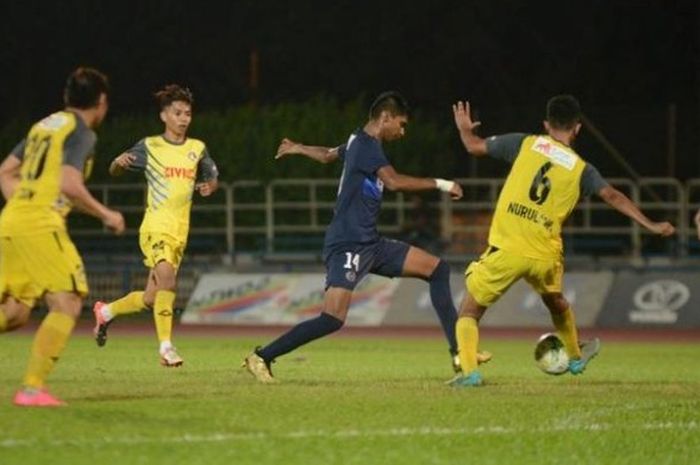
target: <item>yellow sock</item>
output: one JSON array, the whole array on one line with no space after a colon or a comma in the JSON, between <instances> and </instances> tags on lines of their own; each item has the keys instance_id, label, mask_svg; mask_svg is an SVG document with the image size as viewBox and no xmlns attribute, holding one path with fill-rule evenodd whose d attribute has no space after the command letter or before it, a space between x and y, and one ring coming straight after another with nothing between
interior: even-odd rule
<instances>
[{"instance_id":1,"label":"yellow sock","mask_svg":"<svg viewBox=\"0 0 700 465\"><path fill-rule=\"evenodd\" d=\"M456 337L458 344L458 349L459 357L462 368L464 374L468 374L477 369L477 350L479 339L478 323L473 317L462 317L457 320L456 327Z\"/></svg>"},{"instance_id":2,"label":"yellow sock","mask_svg":"<svg viewBox=\"0 0 700 465\"><path fill-rule=\"evenodd\" d=\"M156 292L153 311L157 334L159 342L170 341L172 332L173 306L175 298L175 293L172 291L162 290Z\"/></svg>"},{"instance_id":3,"label":"yellow sock","mask_svg":"<svg viewBox=\"0 0 700 465\"><path fill-rule=\"evenodd\" d=\"M5 332L7 329L7 318L2 308L0 308L0 333Z\"/></svg>"},{"instance_id":4,"label":"yellow sock","mask_svg":"<svg viewBox=\"0 0 700 465\"><path fill-rule=\"evenodd\" d=\"M26 373L24 379L24 386L38 389L42 388L47 377L56 362L59 358L72 332L75 322L74 318L66 314L53 311L51 311L45 318L36 332Z\"/></svg>"},{"instance_id":5,"label":"yellow sock","mask_svg":"<svg viewBox=\"0 0 700 465\"><path fill-rule=\"evenodd\" d=\"M126 314L135 313L141 311L145 306L143 299L144 291L136 291L130 293L123 297L113 302L109 303L109 311L113 317Z\"/></svg>"},{"instance_id":6,"label":"yellow sock","mask_svg":"<svg viewBox=\"0 0 700 465\"><path fill-rule=\"evenodd\" d=\"M552 320L557 331L565 346L566 351L569 357L577 359L581 357L581 351L578 344L578 336L575 321L575 316L571 307L568 308L568 309L560 314L552 314Z\"/></svg>"}]
</instances>

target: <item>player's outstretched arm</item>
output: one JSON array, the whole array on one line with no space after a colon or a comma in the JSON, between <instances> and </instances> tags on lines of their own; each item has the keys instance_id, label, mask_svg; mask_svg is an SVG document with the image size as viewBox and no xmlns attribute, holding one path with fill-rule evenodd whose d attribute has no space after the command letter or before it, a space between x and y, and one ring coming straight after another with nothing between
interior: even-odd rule
<instances>
[{"instance_id":1,"label":"player's outstretched arm","mask_svg":"<svg viewBox=\"0 0 700 465\"><path fill-rule=\"evenodd\" d=\"M338 159L338 147L308 146L285 138L281 141L276 154L275 159L279 159L293 154L303 155L316 161L324 164L332 162Z\"/></svg>"},{"instance_id":2,"label":"player's outstretched arm","mask_svg":"<svg viewBox=\"0 0 700 465\"><path fill-rule=\"evenodd\" d=\"M452 181L436 178L419 178L406 175L397 172L390 164L378 169L377 174L383 183L385 187L391 191L413 191L432 190L436 189L450 193L451 197L456 200L462 197L463 193L460 185Z\"/></svg>"},{"instance_id":3,"label":"player's outstretched arm","mask_svg":"<svg viewBox=\"0 0 700 465\"><path fill-rule=\"evenodd\" d=\"M623 193L609 185L599 189L598 194L606 203L633 220L651 232L665 237L674 234L675 230L674 226L667 222L654 222L644 215L635 203Z\"/></svg>"},{"instance_id":4,"label":"player's outstretched arm","mask_svg":"<svg viewBox=\"0 0 700 465\"><path fill-rule=\"evenodd\" d=\"M20 180L20 173L21 161L14 153L10 153L0 165L0 188L5 199L8 200L14 192Z\"/></svg>"},{"instance_id":5,"label":"player's outstretched arm","mask_svg":"<svg viewBox=\"0 0 700 465\"><path fill-rule=\"evenodd\" d=\"M85 185L82 172L70 165L63 165L62 172L62 181L61 190L76 207L84 212L102 220L103 224L117 234L123 233L125 226L124 218L120 212L109 209L93 197Z\"/></svg>"},{"instance_id":6,"label":"player's outstretched arm","mask_svg":"<svg viewBox=\"0 0 700 465\"><path fill-rule=\"evenodd\" d=\"M474 156L483 156L487 154L487 150L486 141L474 133L474 129L482 123L473 121L471 115L469 102L464 102L458 101L453 107L453 113L456 126L460 134L460 137L467 151Z\"/></svg>"},{"instance_id":7,"label":"player's outstretched arm","mask_svg":"<svg viewBox=\"0 0 700 465\"><path fill-rule=\"evenodd\" d=\"M130 168L135 162L137 158L136 156L128 152L124 152L118 156L112 161L110 165L109 170L110 175L115 177L120 176Z\"/></svg>"}]
</instances>

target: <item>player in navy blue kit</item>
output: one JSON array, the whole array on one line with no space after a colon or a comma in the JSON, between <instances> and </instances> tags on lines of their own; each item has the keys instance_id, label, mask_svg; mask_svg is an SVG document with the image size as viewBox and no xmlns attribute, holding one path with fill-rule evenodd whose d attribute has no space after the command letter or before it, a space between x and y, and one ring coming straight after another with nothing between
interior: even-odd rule
<instances>
[{"instance_id":1,"label":"player in navy blue kit","mask_svg":"<svg viewBox=\"0 0 700 465\"><path fill-rule=\"evenodd\" d=\"M344 324L351 300L353 290L365 275L372 273L388 277L415 277L427 281L430 286L430 296L450 346L454 371L460 371L455 336L456 311L452 300L449 281L450 268L446 262L418 248L402 242L381 237L377 230L377 219L381 205L383 188L393 191L418 191L439 189L457 199L462 197L462 187L450 180L412 177L396 172L384 154L382 143L396 140L404 136L409 110L406 100L397 92L385 92L378 96L370 108L369 119L365 126L352 133L345 144L335 148L303 145L284 138L278 149L277 159L296 153L322 163L329 163L341 158L344 164L333 219L325 235L323 256L327 271L323 312L317 317L300 323L271 343L252 352L244 361L244 365L257 380L264 383L276 382L269 367L272 361L304 344L339 330ZM490 354L480 353L481 361L488 361Z\"/></svg>"}]
</instances>

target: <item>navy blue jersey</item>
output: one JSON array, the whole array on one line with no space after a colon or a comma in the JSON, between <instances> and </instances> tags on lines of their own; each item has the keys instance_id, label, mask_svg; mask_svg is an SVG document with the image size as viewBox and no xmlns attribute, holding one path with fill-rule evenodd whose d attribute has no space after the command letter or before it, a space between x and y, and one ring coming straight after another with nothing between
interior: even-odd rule
<instances>
[{"instance_id":1,"label":"navy blue jersey","mask_svg":"<svg viewBox=\"0 0 700 465\"><path fill-rule=\"evenodd\" d=\"M334 212L334 216L329 227L326 232L324 246L324 253L328 253L346 244L363 244L379 240L379 235L377 231L377 220L381 205L383 190L383 184L376 174L381 167L390 165L379 141L366 133L361 129L357 129L349 138L346 144L339 148L338 153L344 164Z\"/></svg>"}]
</instances>

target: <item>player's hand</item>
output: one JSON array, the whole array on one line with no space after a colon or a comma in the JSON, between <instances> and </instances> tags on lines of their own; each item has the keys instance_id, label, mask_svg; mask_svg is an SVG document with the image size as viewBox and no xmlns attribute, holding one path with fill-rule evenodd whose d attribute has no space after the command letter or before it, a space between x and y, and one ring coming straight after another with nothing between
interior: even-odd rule
<instances>
[{"instance_id":1,"label":"player's hand","mask_svg":"<svg viewBox=\"0 0 700 465\"><path fill-rule=\"evenodd\" d=\"M449 192L452 199L455 200L461 199L463 196L463 191L460 185L456 183L455 182L452 188Z\"/></svg>"},{"instance_id":2,"label":"player's hand","mask_svg":"<svg viewBox=\"0 0 700 465\"><path fill-rule=\"evenodd\" d=\"M108 210L103 220L103 224L112 231L115 235L120 235L124 232L125 228L125 221L122 214L120 212L112 210Z\"/></svg>"},{"instance_id":3,"label":"player's hand","mask_svg":"<svg viewBox=\"0 0 700 465\"><path fill-rule=\"evenodd\" d=\"M670 236L675 233L675 229L673 225L668 222L656 222L658 223L653 223L650 229L652 233L666 237Z\"/></svg>"},{"instance_id":4,"label":"player's hand","mask_svg":"<svg viewBox=\"0 0 700 465\"><path fill-rule=\"evenodd\" d=\"M284 138L281 142L279 146L276 154L275 159L279 159L287 155L298 153L300 145L302 145L287 138Z\"/></svg>"},{"instance_id":5,"label":"player's hand","mask_svg":"<svg viewBox=\"0 0 700 465\"><path fill-rule=\"evenodd\" d=\"M472 131L482 123L478 122L472 121L470 110L470 106L469 102L458 101L457 103L453 105L453 112L455 123L457 127L460 132L474 132Z\"/></svg>"},{"instance_id":6,"label":"player's hand","mask_svg":"<svg viewBox=\"0 0 700 465\"><path fill-rule=\"evenodd\" d=\"M136 156L128 152L124 152L113 160L113 164L123 169L129 168L136 160Z\"/></svg>"},{"instance_id":7,"label":"player's hand","mask_svg":"<svg viewBox=\"0 0 700 465\"><path fill-rule=\"evenodd\" d=\"M213 179L211 180L195 184L195 188L199 193L203 197L208 197L216 191L218 187L218 179Z\"/></svg>"},{"instance_id":8,"label":"player's hand","mask_svg":"<svg viewBox=\"0 0 700 465\"><path fill-rule=\"evenodd\" d=\"M700 211L699 209L694 218L694 222L696 226L697 229L698 239L700 239Z\"/></svg>"}]
</instances>

